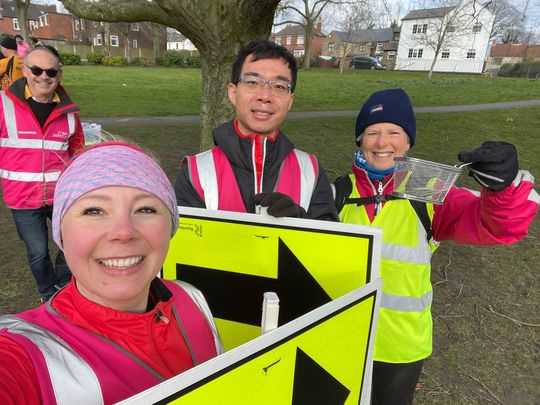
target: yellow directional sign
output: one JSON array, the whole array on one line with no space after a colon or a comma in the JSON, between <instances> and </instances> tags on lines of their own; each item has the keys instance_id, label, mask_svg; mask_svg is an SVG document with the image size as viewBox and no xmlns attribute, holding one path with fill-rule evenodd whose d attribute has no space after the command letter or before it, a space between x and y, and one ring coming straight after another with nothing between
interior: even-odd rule
<instances>
[{"instance_id":1,"label":"yellow directional sign","mask_svg":"<svg viewBox=\"0 0 540 405\"><path fill-rule=\"evenodd\" d=\"M215 318L226 349L231 349L260 335L261 311L263 292L274 291L280 299L279 325L284 324L378 277L381 240L381 232L378 228L321 221L291 218L275 218L268 216L196 209L180 207L180 227L172 241L162 274L167 279L179 279L191 283L203 292Z\"/></svg>"},{"instance_id":2,"label":"yellow directional sign","mask_svg":"<svg viewBox=\"0 0 540 405\"><path fill-rule=\"evenodd\" d=\"M147 404L152 403L241 405L245 404L292 405L308 404L345 405L368 404L369 400L373 345L382 281L378 279L293 321L188 371L178 376L127 400L124 404Z\"/></svg>"}]
</instances>

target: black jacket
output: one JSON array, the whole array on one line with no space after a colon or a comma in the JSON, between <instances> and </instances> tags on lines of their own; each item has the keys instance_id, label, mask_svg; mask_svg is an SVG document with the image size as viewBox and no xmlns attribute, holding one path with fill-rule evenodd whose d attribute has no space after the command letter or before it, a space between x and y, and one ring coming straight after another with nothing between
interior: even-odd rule
<instances>
[{"instance_id":1,"label":"black jacket","mask_svg":"<svg viewBox=\"0 0 540 405\"><path fill-rule=\"evenodd\" d=\"M214 142L228 158L241 193L246 211L252 213L256 212L253 198L255 189L254 178L254 169L252 161L252 139L240 137L237 133L233 122L229 122L220 126L213 131ZM263 192L273 192L278 179L280 166L287 155L293 151L294 147L293 143L280 131L273 141L267 140L263 176ZM337 221L338 217L335 208L332 190L323 168L319 162L319 173L315 189L307 212L300 208L302 217ZM184 159L174 185L178 205L192 207L205 208L205 204L191 183L188 172L187 159Z\"/></svg>"}]
</instances>

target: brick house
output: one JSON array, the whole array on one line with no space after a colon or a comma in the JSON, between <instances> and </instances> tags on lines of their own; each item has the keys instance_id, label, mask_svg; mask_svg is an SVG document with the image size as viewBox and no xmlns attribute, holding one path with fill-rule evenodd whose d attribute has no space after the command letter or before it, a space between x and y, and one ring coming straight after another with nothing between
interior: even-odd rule
<instances>
[{"instance_id":1,"label":"brick house","mask_svg":"<svg viewBox=\"0 0 540 405\"><path fill-rule=\"evenodd\" d=\"M42 5L33 3L29 5L27 12L28 32L40 39L59 40L73 41L72 17L70 14L58 13L55 5ZM18 20L14 0L0 0L0 33L4 34L13 35L21 34L20 23Z\"/></svg>"},{"instance_id":2,"label":"brick house","mask_svg":"<svg viewBox=\"0 0 540 405\"><path fill-rule=\"evenodd\" d=\"M285 47L297 58L301 58L305 53L305 29L300 25L294 24L296 25L288 25L277 33L273 33L270 38L272 41ZM321 32L322 22L319 20L316 26L316 30L311 41L311 54L317 56L322 55L322 46L325 35Z\"/></svg>"},{"instance_id":3,"label":"brick house","mask_svg":"<svg viewBox=\"0 0 540 405\"><path fill-rule=\"evenodd\" d=\"M349 33L335 30L331 32L323 41L323 55L327 57L340 58L344 56L359 55L375 57L385 64L389 69L393 69L394 66L400 31L395 23L390 28L372 29L355 30ZM348 67L348 63L345 63L344 67ZM342 55L345 51L346 55Z\"/></svg>"},{"instance_id":4,"label":"brick house","mask_svg":"<svg viewBox=\"0 0 540 405\"><path fill-rule=\"evenodd\" d=\"M540 61L540 45L514 44L492 44L490 51L490 55L487 62L487 69L492 70L499 69L503 64L508 63L513 64L526 61Z\"/></svg>"}]
</instances>

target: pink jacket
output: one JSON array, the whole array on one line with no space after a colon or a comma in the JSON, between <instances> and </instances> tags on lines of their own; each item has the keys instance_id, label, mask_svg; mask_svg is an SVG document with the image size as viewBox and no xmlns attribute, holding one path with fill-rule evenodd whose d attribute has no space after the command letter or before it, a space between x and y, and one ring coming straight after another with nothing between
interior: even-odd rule
<instances>
[{"instance_id":1,"label":"pink jacket","mask_svg":"<svg viewBox=\"0 0 540 405\"><path fill-rule=\"evenodd\" d=\"M79 109L68 97L64 90L59 86L57 90L61 100L52 112L42 129L24 98L24 90L25 80L18 80L6 92L0 92L0 177L2 178L3 198L8 207L18 209L31 209L53 204L53 195L57 179L75 153L84 147L84 136L78 116Z\"/></svg>"},{"instance_id":2,"label":"pink jacket","mask_svg":"<svg viewBox=\"0 0 540 405\"><path fill-rule=\"evenodd\" d=\"M242 212L246 212L238 184L228 158L218 146L210 150L187 158L191 182L208 209ZM295 149L289 153L281 165L278 181L275 190L291 197L296 204L302 206L307 212L318 176L318 164L316 159L310 154Z\"/></svg>"}]
</instances>

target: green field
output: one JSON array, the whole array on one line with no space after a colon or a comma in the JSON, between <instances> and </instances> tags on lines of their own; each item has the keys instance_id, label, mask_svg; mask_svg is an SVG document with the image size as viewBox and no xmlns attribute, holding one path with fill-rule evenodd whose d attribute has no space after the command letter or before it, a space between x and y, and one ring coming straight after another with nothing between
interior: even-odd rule
<instances>
[{"instance_id":1,"label":"green field","mask_svg":"<svg viewBox=\"0 0 540 405\"><path fill-rule=\"evenodd\" d=\"M406 90L410 96L414 106L453 105L471 104L540 98L540 82L509 78L492 78L469 75L435 74L432 80L426 80L426 73L418 73L383 71L347 71L341 76L337 70L327 69L313 69L308 71L300 70L292 111L357 110L370 93L381 89L400 87ZM201 69L195 69L129 67L125 68L96 66L65 66L62 81L72 97L81 107L83 117L159 115L181 115L198 114L201 95Z\"/></svg>"},{"instance_id":2,"label":"green field","mask_svg":"<svg viewBox=\"0 0 540 405\"><path fill-rule=\"evenodd\" d=\"M512 246L474 247L445 242L434 255L432 281L434 288L434 353L426 365L421 380L423 388L418 391L415 404L539 404L540 400L538 355L539 301L539 251L540 227L536 219L525 240ZM371 91L392 87L403 87L410 93L415 106L466 104L540 98L540 81L532 81L457 75L436 75L434 80L426 81L425 74L385 72L349 72L341 77L336 70L300 71L295 110L356 110ZM83 116L197 114L200 97L200 71L187 69L78 67L67 66L63 82L75 101L81 105ZM518 109L478 111L462 113L425 113L417 115L418 125L417 142L409 155L443 163L455 164L458 151L476 147L485 140L503 139L514 143L518 149L521 168L539 176L540 170L540 107ZM288 120L283 128L299 148L316 154L332 179L349 170L354 149L354 117ZM0 313L19 311L37 304L39 300L25 260L24 249L17 237L9 211L2 205L0 209L0 240L2 240L0 274L3 284L0 294ZM199 125L149 125L119 125L105 129L132 139L155 152L172 181L184 155L198 151ZM474 181L464 174L458 180L460 185L478 189Z\"/></svg>"}]
</instances>

